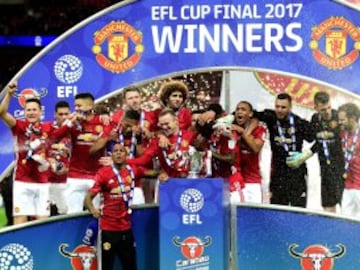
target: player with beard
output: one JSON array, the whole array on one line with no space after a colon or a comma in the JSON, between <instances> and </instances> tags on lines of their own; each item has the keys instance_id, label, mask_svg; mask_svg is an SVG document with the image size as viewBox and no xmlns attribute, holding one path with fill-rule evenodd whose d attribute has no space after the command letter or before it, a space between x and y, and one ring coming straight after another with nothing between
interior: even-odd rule
<instances>
[{"instance_id":1,"label":"player with beard","mask_svg":"<svg viewBox=\"0 0 360 270\"><path fill-rule=\"evenodd\" d=\"M140 120L138 122L138 129L137 133L141 133L141 139L137 141L144 149L148 146L151 139L155 137L159 128L158 128L157 124L158 116L160 110L150 111L142 109L141 104L142 103L141 90L138 88L132 87L124 90L122 94L122 99L125 105L125 109L120 109L113 114L111 118L111 122L114 128L118 130L122 119L127 110L137 111L140 116ZM154 187L154 181L141 180L141 186L142 188L141 193L144 193L146 202L151 202L153 201L155 185ZM136 194L138 194L138 187L137 189ZM137 199L134 201L139 202ZM149 163L148 166L152 166Z\"/></svg>"},{"instance_id":2,"label":"player with beard","mask_svg":"<svg viewBox=\"0 0 360 270\"><path fill-rule=\"evenodd\" d=\"M343 194L341 206L342 206L342 214L355 218L360 218L360 136L359 138L360 130L360 125L359 121L360 117L360 111L357 105L353 103L346 103L338 108L338 118L341 131L342 145L345 159L344 172L345 188Z\"/></svg>"},{"instance_id":3,"label":"player with beard","mask_svg":"<svg viewBox=\"0 0 360 270\"><path fill-rule=\"evenodd\" d=\"M272 204L278 204L305 207L307 198L307 183L306 185L307 169L304 163L297 168L291 168L286 164L286 160L289 156L291 152L301 152L305 140L309 142L314 141L314 135L310 123L291 112L292 104L291 96L285 93L277 94L275 102L275 110L267 109L261 112L256 112L255 117L266 123L270 136L270 141L272 153L270 188L271 196L270 200Z\"/></svg>"},{"instance_id":4,"label":"player with beard","mask_svg":"<svg viewBox=\"0 0 360 270\"><path fill-rule=\"evenodd\" d=\"M344 174L344 157L341 144L340 131L338 123L338 116L337 111L332 109L331 107L329 94L325 92L318 92L314 97L315 110L318 111L312 117L311 123L316 136L316 143L312 146L311 150L306 150L301 153L289 158L288 165L293 167L297 167L301 164L314 153L318 153L321 172L321 198L324 211L336 213L336 205L341 202L342 195L344 187L343 172Z\"/></svg>"},{"instance_id":5,"label":"player with beard","mask_svg":"<svg viewBox=\"0 0 360 270\"><path fill-rule=\"evenodd\" d=\"M244 180L245 186L242 190L245 202L260 203L262 202L262 180L259 163L260 153L265 140L266 130L263 125L254 125L254 121L252 121L253 113L253 107L248 101L240 101L236 106L234 122L231 129L235 130L240 136L240 149L241 153L240 164L240 169ZM251 133L247 132L251 125L252 127L253 125Z\"/></svg>"},{"instance_id":6,"label":"player with beard","mask_svg":"<svg viewBox=\"0 0 360 270\"><path fill-rule=\"evenodd\" d=\"M123 117L126 110L130 110L137 111L140 116L139 127L142 133L144 143L146 143L155 136L155 132L158 130L157 123L157 111L146 111L141 108L141 101L142 103L141 93L140 89L136 88L126 88L122 94L124 105L127 107L124 109L120 109L112 115L111 120L112 125L116 128L120 125L122 117Z\"/></svg>"},{"instance_id":7,"label":"player with beard","mask_svg":"<svg viewBox=\"0 0 360 270\"><path fill-rule=\"evenodd\" d=\"M188 89L184 82L178 81L170 81L163 84L162 85L159 91L160 93L160 99L165 108L172 109L176 115L178 119L179 124L179 128L183 130L191 128L191 114L192 114L191 110L185 107L186 102L188 95Z\"/></svg>"},{"instance_id":8,"label":"player with beard","mask_svg":"<svg viewBox=\"0 0 360 270\"><path fill-rule=\"evenodd\" d=\"M169 109L164 109L159 115L158 122L163 136L167 137L169 144L165 147L161 146L158 138L153 139L148 147L141 156L132 160L128 160L128 164L141 165L146 164L155 157L158 157L161 169L161 173L159 175L159 180L164 180L170 177L187 177L189 169L188 158L188 153L195 136L195 133L189 130L180 129L178 119L173 110Z\"/></svg>"}]
</instances>

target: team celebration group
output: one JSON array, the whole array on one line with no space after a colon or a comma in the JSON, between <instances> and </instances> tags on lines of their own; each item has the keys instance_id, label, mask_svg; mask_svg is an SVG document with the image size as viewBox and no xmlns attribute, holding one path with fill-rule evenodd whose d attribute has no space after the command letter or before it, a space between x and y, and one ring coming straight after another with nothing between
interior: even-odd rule
<instances>
[{"instance_id":1,"label":"team celebration group","mask_svg":"<svg viewBox=\"0 0 360 270\"><path fill-rule=\"evenodd\" d=\"M225 178L229 181L231 203L243 202L262 203L264 195L262 191L263 182L260 170L260 156L265 140L269 138L271 148L270 203L275 204L305 207L307 199L307 175L306 160L316 153L320 165L321 201L324 211L335 212L339 206L342 214L360 219L360 165L359 124L360 110L355 103L345 103L335 110L331 107L330 96L325 92L317 92L314 97L315 112L310 122L292 113L292 97L286 93L277 94L273 108L257 112L249 101L239 101L234 112L227 112L217 103L207 104L199 98L198 104L191 109L186 106L189 92L185 82L173 80L163 83L158 91L162 107L152 111L142 110L141 90L134 88L125 89L122 93L123 108L111 113L97 111L92 93L78 93L74 100L74 113L66 101L59 101L55 106L53 122L41 122L42 110L41 101L36 98L27 99L24 109L25 120L16 119L8 110L10 101L17 89L17 83L13 82L8 85L6 93L0 105L0 117L11 130L15 144L16 160L13 179L13 210L14 224L24 223L31 219L43 219L50 216L50 203L54 204L59 214L79 213L87 209L100 221L102 250L102 269L112 269L115 256L119 256L124 269L136 269L135 250L130 218L133 205L148 202L153 196L157 200L157 183L167 182L169 178L185 178L194 173L200 178L214 177ZM308 150L303 146L305 141L311 144ZM199 91L198 96L205 95Z\"/></svg>"}]
</instances>

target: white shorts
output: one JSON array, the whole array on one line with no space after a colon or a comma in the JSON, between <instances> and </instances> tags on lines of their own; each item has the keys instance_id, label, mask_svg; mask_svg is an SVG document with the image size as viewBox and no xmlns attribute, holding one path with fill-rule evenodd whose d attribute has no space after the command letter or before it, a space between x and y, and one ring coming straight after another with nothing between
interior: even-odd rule
<instances>
[{"instance_id":1,"label":"white shorts","mask_svg":"<svg viewBox=\"0 0 360 270\"><path fill-rule=\"evenodd\" d=\"M245 183L245 187L243 189L244 201L250 203L262 203L262 187L260 183Z\"/></svg>"},{"instance_id":2,"label":"white shorts","mask_svg":"<svg viewBox=\"0 0 360 270\"><path fill-rule=\"evenodd\" d=\"M244 198L243 195L242 190L238 191L234 191L230 192L230 204L234 204L244 202Z\"/></svg>"},{"instance_id":3,"label":"white shorts","mask_svg":"<svg viewBox=\"0 0 360 270\"><path fill-rule=\"evenodd\" d=\"M133 205L143 204L145 203L145 199L143 191L141 187L135 187L134 190L134 196L132 202Z\"/></svg>"},{"instance_id":4,"label":"white shorts","mask_svg":"<svg viewBox=\"0 0 360 270\"><path fill-rule=\"evenodd\" d=\"M360 218L360 190L356 189L347 189L345 188L343 192L341 207L341 213L344 215L355 218Z\"/></svg>"},{"instance_id":5,"label":"white shorts","mask_svg":"<svg viewBox=\"0 0 360 270\"><path fill-rule=\"evenodd\" d=\"M15 180L13 186L13 216L50 216L50 210L49 187L49 183L31 183L19 181Z\"/></svg>"},{"instance_id":6,"label":"white shorts","mask_svg":"<svg viewBox=\"0 0 360 270\"><path fill-rule=\"evenodd\" d=\"M65 214L67 213L66 196L67 187L67 183L50 183L50 190L49 188L50 196L50 201L56 205L57 209L59 214Z\"/></svg>"},{"instance_id":7,"label":"white shorts","mask_svg":"<svg viewBox=\"0 0 360 270\"><path fill-rule=\"evenodd\" d=\"M65 192L65 198L67 210L67 214L78 213L83 212L84 210L84 200L87 193L90 188L94 185L95 181L94 179L67 178L67 188ZM93 202L95 207L98 208L100 204L100 198L98 194L94 199Z\"/></svg>"}]
</instances>

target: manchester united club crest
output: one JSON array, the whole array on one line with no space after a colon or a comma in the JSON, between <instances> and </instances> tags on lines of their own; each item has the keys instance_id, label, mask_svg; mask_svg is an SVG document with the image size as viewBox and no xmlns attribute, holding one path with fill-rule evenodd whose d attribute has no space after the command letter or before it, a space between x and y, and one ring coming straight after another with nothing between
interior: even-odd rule
<instances>
[{"instance_id":1,"label":"manchester united club crest","mask_svg":"<svg viewBox=\"0 0 360 270\"><path fill-rule=\"evenodd\" d=\"M112 72L117 73L125 72L135 66L139 62L144 49L142 42L142 33L123 21L113 21L98 31L94 33L94 45L92 50L96 57L98 64L104 68Z\"/></svg>"},{"instance_id":2,"label":"manchester united club crest","mask_svg":"<svg viewBox=\"0 0 360 270\"><path fill-rule=\"evenodd\" d=\"M360 47L360 29L349 21L342 17L331 17L312 28L311 40L309 44L310 47L313 52L313 56L317 62L329 69L336 70L340 70L354 63L358 59Z\"/></svg>"}]
</instances>

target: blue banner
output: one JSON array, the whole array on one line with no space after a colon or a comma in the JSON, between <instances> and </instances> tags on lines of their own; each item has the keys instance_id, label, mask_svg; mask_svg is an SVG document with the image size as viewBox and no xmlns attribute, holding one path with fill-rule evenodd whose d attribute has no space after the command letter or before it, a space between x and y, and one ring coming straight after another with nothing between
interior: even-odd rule
<instances>
[{"instance_id":1,"label":"blue banner","mask_svg":"<svg viewBox=\"0 0 360 270\"><path fill-rule=\"evenodd\" d=\"M159 221L160 251L160 270L174 269L178 270L193 269L228 269L229 255L229 239L230 229L229 218L230 214L229 207L229 189L222 179L170 179L168 182L160 185L159 210Z\"/></svg>"},{"instance_id":2,"label":"blue banner","mask_svg":"<svg viewBox=\"0 0 360 270\"><path fill-rule=\"evenodd\" d=\"M266 0L251 1L217 0L210 1L206 0L193 1L187 0L172 1L166 0L143 0L119 3L94 15L68 31L51 43L24 67L15 77L19 83L19 90L8 110L18 118L24 117L23 109L25 97L40 96L44 106L44 120L52 120L55 103L60 100L67 100L72 104L75 93L88 91L94 94L98 101L103 101L120 93L124 88L134 85L142 86L151 92L147 97L152 98L156 95L159 85L148 83L164 80L182 74L230 70L243 70L252 71L262 87L251 95L260 98L266 91L275 94L279 91L289 92L295 98L295 104L310 106L314 93L320 89L326 89L345 98L358 101L360 64L359 57L360 44L359 11L333 1L325 0L304 0L300 1L288 0L277 2ZM0 129L1 162L0 171L4 170L13 159L13 149L9 144L12 135L1 122ZM237 87L235 99L242 96L242 92L251 90ZM269 100L264 105L272 105ZM203 81L200 77L198 84ZM210 81L206 85L214 83Z\"/></svg>"},{"instance_id":3,"label":"blue banner","mask_svg":"<svg viewBox=\"0 0 360 270\"><path fill-rule=\"evenodd\" d=\"M8 227L0 230L0 270L7 270L18 269L29 270L96 270L98 261L97 253L94 249L84 244L82 240L85 236L86 228L93 217L81 215L83 216L61 217L55 218L40 222L30 223L18 228ZM133 211L132 218L133 229L136 242L137 264L139 270L159 270L159 238L157 233L158 229L158 206L149 206L145 208L137 208ZM122 269L117 259L114 269Z\"/></svg>"},{"instance_id":4,"label":"blue banner","mask_svg":"<svg viewBox=\"0 0 360 270\"><path fill-rule=\"evenodd\" d=\"M233 269L241 269L256 270L260 269L325 270L335 269L358 270L360 265L358 238L360 231L360 222L356 220L342 218L292 207L270 206L251 206L245 205L234 206L232 232L232 261ZM160 199L164 208L159 221L159 208L155 206L145 208L139 207L134 210L132 215L133 227L136 242L138 270L175 269L228 269L219 258L229 256L227 245L222 238L231 225L222 222L222 211L217 204L220 200L222 190L220 186L221 181L193 180L199 182L190 186L184 181L175 187L170 183L160 186L168 191ZM91 218L90 216L57 217L44 222L31 223L17 228L7 228L0 230L0 270L19 269L13 267L30 270L81 270L86 269L81 261L81 257L87 256L88 270L96 270L96 257L92 256L94 251L82 243L86 228ZM193 256L200 256L195 259L186 259L191 256L190 248L193 248ZM202 210L196 211L203 203ZM117 261L116 269L121 269ZM222 232L217 230L224 225ZM187 208L191 213L186 212L183 207ZM202 196L195 190L201 190ZM182 224L184 220L188 225ZM178 200L182 197L182 203ZM217 263L213 268L213 263Z\"/></svg>"},{"instance_id":5,"label":"blue banner","mask_svg":"<svg viewBox=\"0 0 360 270\"><path fill-rule=\"evenodd\" d=\"M339 218L334 218L334 216L317 214L286 207L255 207L241 206L237 207L236 216L237 247L236 254L238 269L246 269L250 270L265 269L289 269L318 270L343 269L350 270L360 269L360 259L358 255L360 251L357 239L360 232L359 221Z\"/></svg>"}]
</instances>

